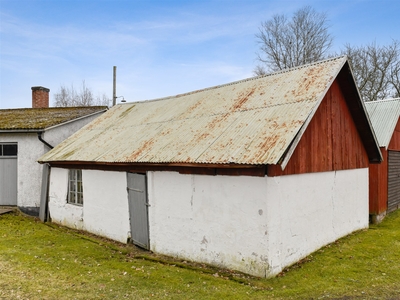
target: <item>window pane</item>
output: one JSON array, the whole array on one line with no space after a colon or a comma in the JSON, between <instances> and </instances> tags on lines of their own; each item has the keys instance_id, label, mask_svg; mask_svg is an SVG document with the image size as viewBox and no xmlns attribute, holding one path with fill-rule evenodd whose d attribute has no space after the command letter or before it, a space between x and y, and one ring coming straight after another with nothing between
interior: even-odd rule
<instances>
[{"instance_id":1,"label":"window pane","mask_svg":"<svg viewBox=\"0 0 400 300\"><path fill-rule=\"evenodd\" d=\"M83 205L83 193L82 174L82 170L69 170L69 181L68 190L69 194L68 201L70 203Z\"/></svg>"},{"instance_id":2,"label":"window pane","mask_svg":"<svg viewBox=\"0 0 400 300\"><path fill-rule=\"evenodd\" d=\"M71 181L70 184L70 191L75 192L76 190L76 182L75 181Z\"/></svg>"},{"instance_id":3,"label":"window pane","mask_svg":"<svg viewBox=\"0 0 400 300\"><path fill-rule=\"evenodd\" d=\"M79 204L83 204L83 197L82 193L78 193L77 196L78 200L77 198L77 203Z\"/></svg>"},{"instance_id":4,"label":"window pane","mask_svg":"<svg viewBox=\"0 0 400 300\"><path fill-rule=\"evenodd\" d=\"M75 203L76 201L75 197L75 193L74 192L70 192L69 196L70 194L69 202L71 203Z\"/></svg>"},{"instance_id":5,"label":"window pane","mask_svg":"<svg viewBox=\"0 0 400 300\"><path fill-rule=\"evenodd\" d=\"M82 182L79 182L78 180L77 185L77 192L78 192L82 193L83 191L82 186Z\"/></svg>"},{"instance_id":6,"label":"window pane","mask_svg":"<svg viewBox=\"0 0 400 300\"><path fill-rule=\"evenodd\" d=\"M0 156L4 155L2 153L3 151L2 150L3 148L1 144L0 145Z\"/></svg>"},{"instance_id":7,"label":"window pane","mask_svg":"<svg viewBox=\"0 0 400 300\"><path fill-rule=\"evenodd\" d=\"M3 156L17 156L17 145L15 144L3 144Z\"/></svg>"}]
</instances>

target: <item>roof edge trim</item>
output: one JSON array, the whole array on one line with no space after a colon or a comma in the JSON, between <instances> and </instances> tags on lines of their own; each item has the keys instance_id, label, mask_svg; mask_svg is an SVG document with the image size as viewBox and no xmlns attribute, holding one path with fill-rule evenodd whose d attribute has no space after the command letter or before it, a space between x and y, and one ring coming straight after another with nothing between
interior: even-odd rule
<instances>
[{"instance_id":1,"label":"roof edge trim","mask_svg":"<svg viewBox=\"0 0 400 300\"><path fill-rule=\"evenodd\" d=\"M117 104L120 105L130 105L135 103L148 102L168 100L201 92L220 88L222 87L234 85L249 81L256 80L261 78L268 77L280 74L287 73L297 70L309 67L315 65L319 65L325 63L329 61L339 60L345 58L345 61L347 61L347 55L339 56L307 64L295 67L285 69L262 75L239 80L223 84L201 89L179 94L159 98L135 101Z\"/></svg>"},{"instance_id":2,"label":"roof edge trim","mask_svg":"<svg viewBox=\"0 0 400 300\"><path fill-rule=\"evenodd\" d=\"M364 146L367 152L370 164L371 163L379 163L383 161L383 157L380 148L378 140L376 136L375 131L373 127L370 119L369 114L366 108L365 103L362 98L359 90L356 83L353 71L349 62L346 59L346 62L350 75L352 79L351 83L356 92L358 97L358 101L362 108L364 113L363 116L365 117L363 121L366 122L370 132L372 136L372 146L374 146L374 150L376 151L371 150L365 143L365 139L362 138ZM377 153L374 154L378 154L378 158L377 159L372 157L374 155L370 152L372 151ZM359 126L363 126L360 124L356 124L356 126L360 134L360 131ZM354 117L353 112L351 110L351 113L354 119Z\"/></svg>"}]
</instances>

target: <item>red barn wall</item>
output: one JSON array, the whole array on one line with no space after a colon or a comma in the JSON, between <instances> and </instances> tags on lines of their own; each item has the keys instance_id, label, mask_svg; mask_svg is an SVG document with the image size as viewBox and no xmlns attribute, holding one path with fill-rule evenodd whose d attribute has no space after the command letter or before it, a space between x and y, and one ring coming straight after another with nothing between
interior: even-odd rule
<instances>
[{"instance_id":1,"label":"red barn wall","mask_svg":"<svg viewBox=\"0 0 400 300\"><path fill-rule=\"evenodd\" d=\"M325 96L298 144L289 161L285 169L282 171L280 165L269 165L267 171L268 176L276 176L294 174L363 168L367 168L369 165L368 157L351 115L340 87L336 79Z\"/></svg>"},{"instance_id":2,"label":"red barn wall","mask_svg":"<svg viewBox=\"0 0 400 300\"><path fill-rule=\"evenodd\" d=\"M387 211L388 206L388 173L389 169L388 162L388 150L395 151L400 151L400 120L398 120L395 129L393 133L387 151L384 146L380 148L382 153L383 158L383 162L380 164L371 164L369 168L369 211L370 215L379 215Z\"/></svg>"},{"instance_id":3,"label":"red barn wall","mask_svg":"<svg viewBox=\"0 0 400 300\"><path fill-rule=\"evenodd\" d=\"M387 151L384 147L380 147L383 159L383 162L379 164L370 164L369 169L369 215L379 215L387 210L388 190L388 155Z\"/></svg>"},{"instance_id":4,"label":"red barn wall","mask_svg":"<svg viewBox=\"0 0 400 300\"><path fill-rule=\"evenodd\" d=\"M388 174L389 170L388 157L388 150L396 151L400 151L400 120L398 120L387 150L383 147L381 147L381 150L383 158L383 162L379 164L371 164L369 167L369 215L379 215L387 211L388 205Z\"/></svg>"},{"instance_id":5,"label":"red barn wall","mask_svg":"<svg viewBox=\"0 0 400 300\"><path fill-rule=\"evenodd\" d=\"M388 148L388 150L400 151L400 119L399 119L396 126L394 131L390 142Z\"/></svg>"}]
</instances>

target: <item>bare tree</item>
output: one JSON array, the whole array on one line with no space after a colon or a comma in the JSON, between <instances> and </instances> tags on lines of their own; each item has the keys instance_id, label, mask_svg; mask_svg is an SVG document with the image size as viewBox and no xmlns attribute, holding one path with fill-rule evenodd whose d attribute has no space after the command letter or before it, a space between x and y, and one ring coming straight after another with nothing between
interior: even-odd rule
<instances>
[{"instance_id":1,"label":"bare tree","mask_svg":"<svg viewBox=\"0 0 400 300\"><path fill-rule=\"evenodd\" d=\"M83 79L80 91L76 91L73 85L71 83L71 87L68 87L61 85L59 92L54 95L55 99L55 106L58 107L87 106L97 106L95 105L104 106L109 106L111 100L104 94L101 96L94 97L91 89L87 87L85 82Z\"/></svg>"},{"instance_id":2,"label":"bare tree","mask_svg":"<svg viewBox=\"0 0 400 300\"><path fill-rule=\"evenodd\" d=\"M399 41L393 40L393 42L386 46L377 46L375 42L365 46L354 47L347 43L341 54L344 54L348 56L353 72L357 84L362 98L365 101L373 101L393 97L400 97L400 45Z\"/></svg>"},{"instance_id":3,"label":"bare tree","mask_svg":"<svg viewBox=\"0 0 400 300\"><path fill-rule=\"evenodd\" d=\"M280 70L310 63L326 58L334 38L329 34L326 14L317 12L309 6L305 6L295 12L291 20L288 20L285 15L274 15L271 20L261 23L258 34L255 35L260 46L257 55L257 60L261 63L255 68L254 73L258 76L264 74L268 71L273 71Z\"/></svg>"}]
</instances>

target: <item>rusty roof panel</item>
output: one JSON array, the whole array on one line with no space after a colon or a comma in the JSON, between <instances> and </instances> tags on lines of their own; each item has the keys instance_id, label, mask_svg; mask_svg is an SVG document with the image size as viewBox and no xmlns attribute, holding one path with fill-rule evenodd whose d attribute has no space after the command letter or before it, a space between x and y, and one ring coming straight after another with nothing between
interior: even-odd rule
<instances>
[{"instance_id":1,"label":"rusty roof panel","mask_svg":"<svg viewBox=\"0 0 400 300\"><path fill-rule=\"evenodd\" d=\"M104 111L108 108L104 106L93 106L91 107L63 107L41 108L4 109L0 109L0 130L5 131L10 130L14 131L35 130L41 130L67 122L76 119L99 112Z\"/></svg>"},{"instance_id":2,"label":"rusty roof panel","mask_svg":"<svg viewBox=\"0 0 400 300\"><path fill-rule=\"evenodd\" d=\"M40 162L63 161L79 161L137 163L191 163L224 164L232 163L241 164L275 164L279 162L311 113L320 102L346 61L346 56L280 72L193 92L155 100L121 104L115 106L42 157Z\"/></svg>"},{"instance_id":3,"label":"rusty roof panel","mask_svg":"<svg viewBox=\"0 0 400 300\"><path fill-rule=\"evenodd\" d=\"M365 102L366 109L370 118L372 126L375 132L380 147L388 147L390 142L397 123L399 119L400 115L400 98L396 98L392 99L381 100L377 101Z\"/></svg>"}]
</instances>

